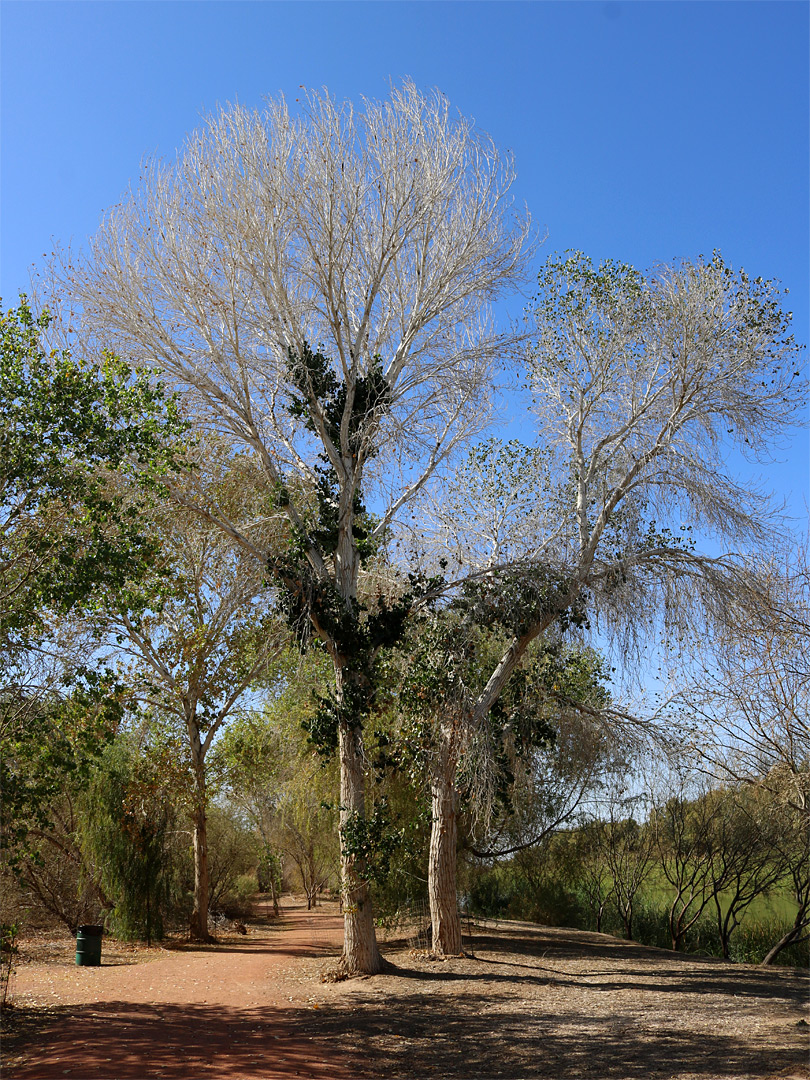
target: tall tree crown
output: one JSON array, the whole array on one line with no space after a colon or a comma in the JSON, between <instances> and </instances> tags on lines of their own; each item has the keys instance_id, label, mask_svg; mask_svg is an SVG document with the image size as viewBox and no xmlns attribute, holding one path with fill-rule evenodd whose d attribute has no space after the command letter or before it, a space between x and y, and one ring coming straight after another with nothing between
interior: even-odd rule
<instances>
[{"instance_id":1,"label":"tall tree crown","mask_svg":"<svg viewBox=\"0 0 810 1080\"><path fill-rule=\"evenodd\" d=\"M95 334L138 362L153 363L195 392L214 421L264 453L270 468L311 470L307 439L314 433L341 481L361 471L371 448L401 447L407 433L408 461L434 462L487 417L491 361L505 343L491 328L487 304L521 281L530 249L528 216L514 213L510 189L514 176L513 162L466 118L454 115L440 94L424 95L407 81L384 102L365 101L361 111L326 94L310 93L297 116L282 99L269 99L262 111L229 105L190 137L173 164L149 163L133 191L107 215L85 259L65 268L69 291L80 307L84 333ZM290 353L302 358L311 347L330 359L334 377L344 385L340 423L328 415L314 379L307 385L307 425L286 408ZM364 416L356 417L355 392L379 368L389 388L383 409L378 395L366 398Z\"/></svg>"}]
</instances>

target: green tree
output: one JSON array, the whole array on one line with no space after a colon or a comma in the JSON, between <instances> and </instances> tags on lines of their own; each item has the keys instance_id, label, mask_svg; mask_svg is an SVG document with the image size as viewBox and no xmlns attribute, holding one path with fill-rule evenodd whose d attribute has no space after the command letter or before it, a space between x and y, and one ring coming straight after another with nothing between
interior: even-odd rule
<instances>
[{"instance_id":1,"label":"green tree","mask_svg":"<svg viewBox=\"0 0 810 1080\"><path fill-rule=\"evenodd\" d=\"M731 937L748 908L758 897L768 894L783 878L786 867L780 853L781 825L772 800L764 790L726 787L712 792L706 796L712 807L711 877L713 902L723 956L729 959Z\"/></svg>"},{"instance_id":2,"label":"green tree","mask_svg":"<svg viewBox=\"0 0 810 1080\"><path fill-rule=\"evenodd\" d=\"M0 775L4 794L3 845L20 844L31 821L41 827L51 793L88 761L92 744L109 736L115 724L113 681L86 666L93 645L78 636L70 620L96 603L103 589L116 590L142 575L155 557L156 541L143 527L142 510L150 497L149 487L174 468L185 429L172 398L167 398L159 382L133 372L110 352L79 362L67 352L49 350L43 344L50 322L47 312L35 317L23 297L18 308L0 314L0 667L3 683L0 699ZM136 496L121 497L113 478L136 472L143 480ZM53 640L58 625L62 640Z\"/></svg>"},{"instance_id":3,"label":"green tree","mask_svg":"<svg viewBox=\"0 0 810 1080\"><path fill-rule=\"evenodd\" d=\"M172 746L155 737L151 744L139 745L132 733L122 733L103 753L82 799L81 843L98 867L101 887L113 906L110 918L115 932L123 938L144 938L147 942L163 937L165 915L172 902L176 880L174 854L177 817L173 787L177 780Z\"/></svg>"},{"instance_id":4,"label":"green tree","mask_svg":"<svg viewBox=\"0 0 810 1080\"><path fill-rule=\"evenodd\" d=\"M312 652L302 659L290 653L276 692L261 712L247 712L229 725L212 751L214 768L228 802L250 821L261 839L265 858L280 854L287 870L295 873L311 907L324 884L335 884L339 865L339 849L335 826L335 815L338 780L334 763L318 752L306 735L316 711L314 688L323 689L328 681L327 658Z\"/></svg>"},{"instance_id":5,"label":"green tree","mask_svg":"<svg viewBox=\"0 0 810 1080\"><path fill-rule=\"evenodd\" d=\"M143 373L135 375L124 362L105 351L95 362L74 360L67 351L46 350L42 343L50 322L47 312L35 317L23 296L19 307L0 314L0 652L5 660L46 633L48 612L63 612L92 597L102 581L115 587L138 575L154 553L155 543L143 530L139 512L145 498L124 500L110 485L110 474L131 474L134 467L146 483L174 466L178 438L185 431L172 398L167 398L160 383Z\"/></svg>"},{"instance_id":6,"label":"green tree","mask_svg":"<svg viewBox=\"0 0 810 1080\"><path fill-rule=\"evenodd\" d=\"M52 804L66 788L76 791L87 778L101 750L113 737L123 715L125 695L111 673L86 670L75 664L58 681L51 676L43 685L41 664L33 671L27 684L8 686L0 698L0 779L3 795L3 815L0 830L0 846L13 867L31 854L30 840L37 844L51 824ZM23 664L17 663L15 672L20 673Z\"/></svg>"},{"instance_id":7,"label":"green tree","mask_svg":"<svg viewBox=\"0 0 810 1080\"><path fill-rule=\"evenodd\" d=\"M583 624L592 611L631 665L646 633L697 634L698 628L723 623L732 609L741 615L758 603L765 580L739 552L779 537L778 515L759 491L736 480L725 458L731 442L752 455L767 450L787 426L798 422L807 391L798 369L800 354L777 286L728 267L719 255L643 273L608 260L599 267L577 252L551 257L539 275L539 291L527 314L537 340L527 359L526 376L537 421L536 444L521 456L490 443L431 501L429 539L434 547L455 554L471 600L476 592L482 626L498 618L506 643L477 688L463 693L457 724L471 740L486 730L486 719L534 640L556 624ZM722 553L699 551L692 530L711 536Z\"/></svg>"},{"instance_id":8,"label":"green tree","mask_svg":"<svg viewBox=\"0 0 810 1080\"><path fill-rule=\"evenodd\" d=\"M485 620L480 610L480 593L476 584L474 603L467 595L448 610L416 625L400 700L406 722L402 734L416 755L432 803L428 879L434 953L453 956L462 950L456 887L459 809L463 798L485 833L478 844L468 841L473 853L484 858L500 857L535 844L573 813L579 798L571 799L573 790L581 797L593 775L594 739L585 734L586 724L572 720L584 707L594 711L606 704L601 663L596 654L548 637L535 641L483 724L472 730L464 714L470 699L479 692L504 641L491 610ZM565 774L564 792L553 782ZM579 781L571 775L571 765L579 771Z\"/></svg>"},{"instance_id":9,"label":"green tree","mask_svg":"<svg viewBox=\"0 0 810 1080\"><path fill-rule=\"evenodd\" d=\"M281 658L289 636L276 614L272 593L266 587L261 563L209 520L167 499L155 500L141 518L158 545L151 567L135 584L105 593L105 606L93 621L136 699L179 734L190 776L188 789L177 794L187 801L192 822L195 880L190 930L193 940L208 940L209 863L207 829L209 800L207 756L221 728L242 706L261 679L269 679L275 662ZM272 551L274 525L261 521L266 494L248 462L211 438L200 442L189 455L192 472L174 480L176 494L192 488L196 497L212 502L233 518L254 513L260 521L249 531L253 541Z\"/></svg>"}]
</instances>

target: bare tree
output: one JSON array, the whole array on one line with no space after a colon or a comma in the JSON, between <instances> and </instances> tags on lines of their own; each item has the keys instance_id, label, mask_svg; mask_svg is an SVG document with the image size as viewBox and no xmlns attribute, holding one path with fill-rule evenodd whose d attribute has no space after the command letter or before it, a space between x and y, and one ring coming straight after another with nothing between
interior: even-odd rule
<instances>
[{"instance_id":1,"label":"bare tree","mask_svg":"<svg viewBox=\"0 0 810 1080\"><path fill-rule=\"evenodd\" d=\"M655 839L653 830L647 826L646 821L638 822L633 815L646 803L645 795L630 795L625 791L615 790L610 791L605 806L606 816L603 829L597 833L601 846L601 853L610 875L616 907L628 939L632 940L634 907L637 895L653 869L655 850Z\"/></svg>"},{"instance_id":2,"label":"bare tree","mask_svg":"<svg viewBox=\"0 0 810 1080\"><path fill-rule=\"evenodd\" d=\"M729 959L731 937L745 912L757 897L765 895L783 879L786 867L780 848L780 823L766 791L745 788L737 789L728 787L713 792L708 796L712 809L711 866L712 897L723 955Z\"/></svg>"},{"instance_id":3,"label":"bare tree","mask_svg":"<svg viewBox=\"0 0 810 1080\"><path fill-rule=\"evenodd\" d=\"M806 544L799 543L780 561L773 557L761 563L762 593L742 620L731 612L711 642L695 650L691 664L679 674L671 702L672 722L682 741L691 745L707 774L725 785L750 787L752 800L768 803L776 825L770 831L769 854L758 876L768 878L771 867L781 867L797 906L794 922L769 952L764 962L769 964L788 945L805 940L810 921L810 723L810 667L807 660L807 641L810 634L810 578ZM754 857L752 844L744 843L739 857L746 865ZM733 911L727 921L733 930Z\"/></svg>"},{"instance_id":4,"label":"bare tree","mask_svg":"<svg viewBox=\"0 0 810 1080\"><path fill-rule=\"evenodd\" d=\"M434 542L454 552L461 565L478 577L482 617L497 617L511 639L481 691L467 693L463 721L476 733L533 640L556 621L584 620L586 608L631 662L639 638L664 626L676 644L679 635L696 633L703 619L720 621L731 611L747 610L758 594L756 574L743 551L772 540L777 532L773 508L755 487L734 479L725 454L735 444L745 453L764 456L789 425L799 422L806 389L798 370L799 349L789 333L790 314L782 311L780 291L772 284L727 267L720 257L662 267L646 276L627 266L608 262L598 267L577 253L550 259L539 278L540 291L528 313L538 342L528 358L528 379L538 423L537 444L522 457L493 443L462 475L454 491L433 502ZM464 493L483 489L497 509L469 547L452 539L470 522L459 513L459 505L473 506ZM719 554L699 551L695 535L712 538ZM517 500L502 475L519 483L524 496ZM477 470L486 483L470 484Z\"/></svg>"},{"instance_id":5,"label":"bare tree","mask_svg":"<svg viewBox=\"0 0 810 1080\"><path fill-rule=\"evenodd\" d=\"M586 257L576 254L550 260L540 276L540 292L529 312L538 337L527 367L538 424L537 458L547 493L532 510L533 535L523 536L524 595L515 597L515 637L474 707L479 714L497 694L533 636L586 597L608 632L616 631L625 643L664 620L671 630L693 631L700 608L711 616L750 601L755 579L741 550L777 535L773 504L754 486L734 479L725 456L735 443L745 453L765 456L790 425L799 423L807 389L798 372L799 349L789 333L790 314L782 311L776 286L727 267L720 258L661 268L646 277L631 267L607 263L596 269ZM718 555L702 554L693 535L699 532L727 548ZM489 571L497 582L498 566Z\"/></svg>"},{"instance_id":6,"label":"bare tree","mask_svg":"<svg viewBox=\"0 0 810 1080\"><path fill-rule=\"evenodd\" d=\"M782 813L774 848L774 859L780 860L784 868L787 891L796 905L793 923L774 944L761 962L766 965L773 963L780 952L792 945L806 942L810 936L810 832L805 819L790 811L790 807L784 807Z\"/></svg>"},{"instance_id":7,"label":"bare tree","mask_svg":"<svg viewBox=\"0 0 810 1080\"><path fill-rule=\"evenodd\" d=\"M577 828L574 834L575 879L595 920L595 928L598 933L602 933L602 923L607 905L614 893L613 879L603 854L606 837L607 824L599 818L592 817Z\"/></svg>"},{"instance_id":8,"label":"bare tree","mask_svg":"<svg viewBox=\"0 0 810 1080\"><path fill-rule=\"evenodd\" d=\"M712 896L712 808L706 784L701 785L687 769L675 769L667 780L667 795L655 809L653 821L656 839L658 862L671 889L668 917L671 945L674 950L682 949L689 930L697 923Z\"/></svg>"},{"instance_id":9,"label":"bare tree","mask_svg":"<svg viewBox=\"0 0 810 1080\"><path fill-rule=\"evenodd\" d=\"M359 607L358 591L369 546L381 541L397 516L458 445L479 432L488 420L492 362L510 343L491 329L487 304L522 280L530 245L528 216L514 215L509 191L514 175L511 161L436 93L425 97L408 81L384 102L365 101L361 112L324 94L309 94L299 116L291 115L284 100L269 100L261 113L233 105L212 118L188 141L173 166L149 163L135 192L109 213L83 263L65 266L61 282L76 306L76 325L87 347L100 340L138 363L159 368L192 396L200 419L251 448L277 492L276 511L288 518L298 544L277 574L297 613L324 643L333 661L341 775L341 825L366 819L362 719L368 705L370 668L385 620ZM349 972L380 971L369 891L356 855L343 855L344 964ZM235 523L217 518L224 528L255 550ZM317 514L300 494L302 487L319 495ZM375 508L376 522L364 518L362 496Z\"/></svg>"},{"instance_id":10,"label":"bare tree","mask_svg":"<svg viewBox=\"0 0 810 1080\"><path fill-rule=\"evenodd\" d=\"M318 794L316 785L311 785L307 791L300 787L286 791L278 809L277 826L277 846L296 867L307 902L307 910L317 905L317 896L327 885L336 883L338 855L334 826L334 815L331 807ZM300 780L305 781L306 777L301 775Z\"/></svg>"},{"instance_id":11,"label":"bare tree","mask_svg":"<svg viewBox=\"0 0 810 1080\"><path fill-rule=\"evenodd\" d=\"M743 621L729 618L711 642L696 652L695 661L682 675L672 699L682 736L694 745L709 773L722 781L742 782L756 788L764 787L809 824L810 814L810 667L806 646L810 633L810 572L806 548L799 547L780 565L774 558L761 564L762 593Z\"/></svg>"}]
</instances>

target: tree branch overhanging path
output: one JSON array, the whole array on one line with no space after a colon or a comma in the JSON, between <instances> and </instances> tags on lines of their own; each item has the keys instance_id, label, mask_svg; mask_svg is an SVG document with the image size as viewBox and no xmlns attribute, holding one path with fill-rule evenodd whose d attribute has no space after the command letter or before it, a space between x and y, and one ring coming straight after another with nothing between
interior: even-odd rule
<instances>
[{"instance_id":1,"label":"tree branch overhanging path","mask_svg":"<svg viewBox=\"0 0 810 1080\"><path fill-rule=\"evenodd\" d=\"M512 336L493 332L488 303L522 283L532 248L528 215L514 212L510 192L513 163L436 93L425 96L407 81L383 103L365 101L362 111L315 93L296 117L282 100L269 100L261 113L234 106L222 110L187 140L174 165L149 164L138 187L104 221L85 260L61 266L63 313L71 309L84 348L102 341L139 365L160 369L184 392L201 424L253 450L277 496L267 511L288 519L291 555L272 566L285 603L328 649L335 672L334 708L341 768L341 825L363 823L365 810L362 722L374 695L371 674L377 649L394 638L406 611L392 613L382 599L373 611L359 603L365 562L396 516L460 445L481 432L489 418L492 362L512 348ZM344 852L345 966L349 973L379 971L381 966L362 856ZM217 519L233 537L252 546L239 521ZM364 498L380 509L373 521L365 510Z\"/></svg>"}]
</instances>

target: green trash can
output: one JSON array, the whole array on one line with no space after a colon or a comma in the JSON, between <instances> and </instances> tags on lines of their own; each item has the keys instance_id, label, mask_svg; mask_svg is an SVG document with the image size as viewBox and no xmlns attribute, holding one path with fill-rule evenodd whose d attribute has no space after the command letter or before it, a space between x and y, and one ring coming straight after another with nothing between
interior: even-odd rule
<instances>
[{"instance_id":1,"label":"green trash can","mask_svg":"<svg viewBox=\"0 0 810 1080\"><path fill-rule=\"evenodd\" d=\"M83 966L99 966L101 962L101 956L103 925L82 925L77 928L76 939L76 965Z\"/></svg>"}]
</instances>

